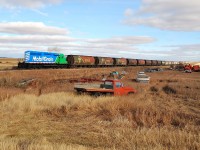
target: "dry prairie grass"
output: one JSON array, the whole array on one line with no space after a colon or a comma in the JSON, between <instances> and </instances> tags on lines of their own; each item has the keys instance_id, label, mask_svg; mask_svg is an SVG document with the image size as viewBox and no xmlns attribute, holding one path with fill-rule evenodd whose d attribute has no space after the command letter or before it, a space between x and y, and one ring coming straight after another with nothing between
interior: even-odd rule
<instances>
[{"instance_id":1,"label":"dry prairie grass","mask_svg":"<svg viewBox=\"0 0 200 150\"><path fill-rule=\"evenodd\" d=\"M16 67L18 63L18 59L16 58L0 58L0 70L12 69L10 68L15 67Z\"/></svg>"},{"instance_id":2,"label":"dry prairie grass","mask_svg":"<svg viewBox=\"0 0 200 150\"><path fill-rule=\"evenodd\" d=\"M27 150L31 150L58 149L62 150L67 149L78 149L82 150L87 149L107 149L111 150L118 149L175 149L173 150L191 149L195 150L200 149L200 96L199 92L200 86L200 80L199 73L185 74L174 71L168 71L150 74L152 81L148 84L141 84L132 82L136 72L143 68L139 68L109 68L96 70L94 69L50 70L32 70L26 71L4 72L0 73L0 92L1 96L0 107L0 149ZM132 96L118 97L102 97L96 98L85 95L80 96L73 93L73 84L67 81L71 78L79 78L83 76L100 78L102 73L103 75L115 69L120 72L125 69L128 73L123 82L137 89L138 93ZM18 85L21 79L35 78L34 82L22 87ZM2 96L3 93L8 95Z\"/></svg>"},{"instance_id":3,"label":"dry prairie grass","mask_svg":"<svg viewBox=\"0 0 200 150\"><path fill-rule=\"evenodd\" d=\"M11 146L13 138L16 145L16 149L20 147L20 142L23 141L22 143L29 149L42 148L42 144L47 144L48 148L54 147L55 149L60 142L65 148L74 144L91 149L147 149L198 149L200 145L199 144L200 133L199 132L199 115L195 113L191 112L186 109L183 110L177 107L174 102L168 102L168 107L163 104L158 105L153 99L144 99L144 97L137 96L133 98L129 96L125 97L100 97L94 100L94 98L89 96L78 96L68 93L55 93L38 96L32 95L22 95L16 96L8 100L1 102L0 106L1 116L1 125L0 132L4 137L1 142L4 147L6 146L6 140ZM46 140L40 143L41 138Z\"/></svg>"}]
</instances>

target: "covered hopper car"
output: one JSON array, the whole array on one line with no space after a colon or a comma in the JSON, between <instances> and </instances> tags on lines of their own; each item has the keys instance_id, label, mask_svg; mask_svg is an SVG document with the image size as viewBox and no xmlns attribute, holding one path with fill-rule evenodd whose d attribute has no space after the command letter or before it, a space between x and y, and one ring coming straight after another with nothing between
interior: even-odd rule
<instances>
[{"instance_id":1,"label":"covered hopper car","mask_svg":"<svg viewBox=\"0 0 200 150\"><path fill-rule=\"evenodd\" d=\"M117 66L127 66L127 59L125 58L113 58L114 60L114 65Z\"/></svg>"},{"instance_id":2,"label":"covered hopper car","mask_svg":"<svg viewBox=\"0 0 200 150\"><path fill-rule=\"evenodd\" d=\"M105 66L103 67L108 66L113 66L114 64L114 59L110 57L95 57L95 65L98 66Z\"/></svg>"},{"instance_id":3,"label":"covered hopper car","mask_svg":"<svg viewBox=\"0 0 200 150\"><path fill-rule=\"evenodd\" d=\"M151 60L145 60L145 65L147 66L151 66Z\"/></svg>"},{"instance_id":4,"label":"covered hopper car","mask_svg":"<svg viewBox=\"0 0 200 150\"><path fill-rule=\"evenodd\" d=\"M152 66L157 66L157 60L152 60Z\"/></svg>"},{"instance_id":5,"label":"covered hopper car","mask_svg":"<svg viewBox=\"0 0 200 150\"><path fill-rule=\"evenodd\" d=\"M138 62L137 63L137 59L127 59L128 66L137 66Z\"/></svg>"},{"instance_id":6,"label":"covered hopper car","mask_svg":"<svg viewBox=\"0 0 200 150\"><path fill-rule=\"evenodd\" d=\"M136 60L138 61L138 66L145 66L145 60L141 59Z\"/></svg>"},{"instance_id":7,"label":"covered hopper car","mask_svg":"<svg viewBox=\"0 0 200 150\"><path fill-rule=\"evenodd\" d=\"M165 66L166 65L166 61L162 61L162 66Z\"/></svg>"},{"instance_id":8,"label":"covered hopper car","mask_svg":"<svg viewBox=\"0 0 200 150\"><path fill-rule=\"evenodd\" d=\"M94 66L95 64L95 58L92 56L88 56L74 55L69 55L68 54L67 59L69 66L74 67L81 67L88 66L86 67Z\"/></svg>"},{"instance_id":9,"label":"covered hopper car","mask_svg":"<svg viewBox=\"0 0 200 150\"><path fill-rule=\"evenodd\" d=\"M162 61L157 61L157 65L160 66L162 65Z\"/></svg>"}]
</instances>

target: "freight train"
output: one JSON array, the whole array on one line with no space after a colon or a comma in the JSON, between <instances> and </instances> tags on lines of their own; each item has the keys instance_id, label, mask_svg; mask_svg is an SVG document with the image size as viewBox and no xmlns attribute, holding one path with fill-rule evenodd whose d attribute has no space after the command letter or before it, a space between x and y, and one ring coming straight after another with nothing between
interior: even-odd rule
<instances>
[{"instance_id":1,"label":"freight train","mask_svg":"<svg viewBox=\"0 0 200 150\"><path fill-rule=\"evenodd\" d=\"M18 63L18 68L27 68L25 69L32 68L65 68L86 67L105 67L126 66L162 66L176 64L177 62L166 61L154 60L134 59L122 58L102 57L89 56L77 55L66 55L59 53L44 52L36 51L25 51L24 56L24 61Z\"/></svg>"}]
</instances>

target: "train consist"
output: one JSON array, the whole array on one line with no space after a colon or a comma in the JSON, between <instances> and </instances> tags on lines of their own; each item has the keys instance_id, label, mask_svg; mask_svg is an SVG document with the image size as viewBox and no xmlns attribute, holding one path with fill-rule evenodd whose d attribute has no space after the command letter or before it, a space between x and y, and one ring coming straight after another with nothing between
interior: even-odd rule
<instances>
[{"instance_id":1,"label":"train consist","mask_svg":"<svg viewBox=\"0 0 200 150\"><path fill-rule=\"evenodd\" d=\"M32 68L64 68L85 67L103 67L124 66L163 66L175 64L178 64L178 62L154 60L135 59L121 58L101 57L90 56L76 55L66 55L59 53L42 52L36 51L25 51L24 57L24 61L18 63L18 68L27 68L25 69Z\"/></svg>"}]
</instances>

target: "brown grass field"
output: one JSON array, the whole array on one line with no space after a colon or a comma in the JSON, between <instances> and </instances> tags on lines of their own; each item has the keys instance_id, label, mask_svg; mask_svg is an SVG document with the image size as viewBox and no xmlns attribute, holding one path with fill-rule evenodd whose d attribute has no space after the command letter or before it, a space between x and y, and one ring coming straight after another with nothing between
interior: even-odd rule
<instances>
[{"instance_id":1,"label":"brown grass field","mask_svg":"<svg viewBox=\"0 0 200 150\"><path fill-rule=\"evenodd\" d=\"M19 59L15 58L0 58L0 70L4 70L11 69L13 67L17 66L17 65L19 61Z\"/></svg>"},{"instance_id":2,"label":"brown grass field","mask_svg":"<svg viewBox=\"0 0 200 150\"><path fill-rule=\"evenodd\" d=\"M196 72L189 74L177 71L170 70L162 72L148 73L152 80L147 84L134 82L137 71L142 71L145 67L125 67L127 68L69 69L25 70L6 70L0 71L0 149L5 150L75 150L89 150L87 149L106 150L138 150L142 149L161 150L169 149L178 150L196 150L200 149L200 72ZM125 84L133 87L137 90L137 94L121 97L99 97L97 98L86 95L77 95L73 89L73 83L68 82L71 79L78 79L82 77L101 79L102 74L108 74L114 70L120 72L124 70L128 73L122 80Z\"/></svg>"}]
</instances>

